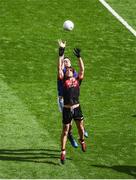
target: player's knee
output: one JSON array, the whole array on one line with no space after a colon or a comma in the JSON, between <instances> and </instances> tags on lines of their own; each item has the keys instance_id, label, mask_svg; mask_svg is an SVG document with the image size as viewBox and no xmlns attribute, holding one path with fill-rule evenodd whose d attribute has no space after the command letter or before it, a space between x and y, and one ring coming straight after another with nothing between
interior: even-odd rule
<instances>
[{"instance_id":1,"label":"player's knee","mask_svg":"<svg viewBox=\"0 0 136 180\"><path fill-rule=\"evenodd\" d=\"M68 136L68 131L66 130L64 131L63 132L63 136Z\"/></svg>"},{"instance_id":2,"label":"player's knee","mask_svg":"<svg viewBox=\"0 0 136 180\"><path fill-rule=\"evenodd\" d=\"M69 131L69 126L67 124L65 127L64 125L63 132L63 136L67 136Z\"/></svg>"},{"instance_id":3,"label":"player's knee","mask_svg":"<svg viewBox=\"0 0 136 180\"><path fill-rule=\"evenodd\" d=\"M83 124L79 124L79 129L80 127L81 131L85 131L84 130Z\"/></svg>"}]
</instances>

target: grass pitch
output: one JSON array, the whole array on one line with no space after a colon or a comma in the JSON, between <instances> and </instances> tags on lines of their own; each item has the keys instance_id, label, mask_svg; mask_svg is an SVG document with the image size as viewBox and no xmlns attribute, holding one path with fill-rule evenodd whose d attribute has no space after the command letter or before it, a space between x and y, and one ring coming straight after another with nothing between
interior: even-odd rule
<instances>
[{"instance_id":1,"label":"grass pitch","mask_svg":"<svg viewBox=\"0 0 136 180\"><path fill-rule=\"evenodd\" d=\"M136 178L136 116L136 64L135 60L136 54L136 44L135 37L124 27L96 0L85 0L83 1L71 0L60 1L56 0L48 1L38 0L4 0L0 2L1 11L0 16L0 57L1 61L0 66L0 178L22 178L26 179L41 178L80 178L85 179L98 178L107 179L114 178L127 179ZM67 160L64 166L60 165L59 159L60 153L61 114L58 112L56 83L58 50L57 39L61 38L67 41L66 53L72 60L73 65L77 70L77 61L72 53L73 47L80 47L82 50L82 55L85 65L85 77L81 87L81 103L85 119L85 125L90 137L86 140L87 146L87 153L82 153L80 147L73 149L68 141L67 146ZM67 19L71 19L75 24L75 29L71 32L67 32L62 29L62 24ZM78 138L75 124L73 124L73 132L75 137ZM122 6L126 7L126 4L122 3ZM130 1L135 4L134 0Z\"/></svg>"}]
</instances>

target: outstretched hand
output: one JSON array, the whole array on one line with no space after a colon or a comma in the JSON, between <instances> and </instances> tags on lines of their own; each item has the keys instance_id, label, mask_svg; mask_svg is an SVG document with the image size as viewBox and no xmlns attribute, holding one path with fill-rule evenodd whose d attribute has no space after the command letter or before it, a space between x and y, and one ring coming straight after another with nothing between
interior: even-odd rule
<instances>
[{"instance_id":1,"label":"outstretched hand","mask_svg":"<svg viewBox=\"0 0 136 180\"><path fill-rule=\"evenodd\" d=\"M58 40L59 48L59 56L63 56L64 54L66 43L66 41L63 42L62 40Z\"/></svg>"},{"instance_id":2,"label":"outstretched hand","mask_svg":"<svg viewBox=\"0 0 136 180\"><path fill-rule=\"evenodd\" d=\"M60 38L58 41L59 46L63 48L67 47L66 46L66 41L62 41Z\"/></svg>"},{"instance_id":3,"label":"outstretched hand","mask_svg":"<svg viewBox=\"0 0 136 180\"><path fill-rule=\"evenodd\" d=\"M81 58L80 52L81 54L81 50L78 48L74 48L73 52L75 56L79 58L80 56Z\"/></svg>"}]
</instances>

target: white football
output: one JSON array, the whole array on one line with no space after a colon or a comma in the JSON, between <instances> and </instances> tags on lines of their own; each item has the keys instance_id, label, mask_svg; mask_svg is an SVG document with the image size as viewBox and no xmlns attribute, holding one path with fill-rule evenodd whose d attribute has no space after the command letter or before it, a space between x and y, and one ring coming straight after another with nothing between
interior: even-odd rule
<instances>
[{"instance_id":1,"label":"white football","mask_svg":"<svg viewBox=\"0 0 136 180\"><path fill-rule=\"evenodd\" d=\"M69 31L73 30L74 26L74 23L72 21L68 20L66 20L63 25L63 27L64 29Z\"/></svg>"}]
</instances>

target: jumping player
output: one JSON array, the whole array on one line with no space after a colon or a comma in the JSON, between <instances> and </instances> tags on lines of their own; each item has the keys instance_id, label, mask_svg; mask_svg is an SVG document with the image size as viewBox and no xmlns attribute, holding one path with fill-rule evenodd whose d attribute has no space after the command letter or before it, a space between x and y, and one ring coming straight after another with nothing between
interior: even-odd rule
<instances>
[{"instance_id":1,"label":"jumping player","mask_svg":"<svg viewBox=\"0 0 136 180\"><path fill-rule=\"evenodd\" d=\"M79 141L81 145L83 153L84 152L86 151L86 145L84 139L84 134L83 117L79 101L80 87L81 82L84 76L84 65L82 59L80 55L80 50L78 49L74 49L74 53L77 57L79 62L79 66L80 70L78 74L78 77L74 77L74 69L71 67L67 67L66 70L65 75L62 68L62 61L64 54L65 44L67 43L60 41L59 44L60 45L59 50L59 56L58 71L58 75L59 79L63 81L63 96L64 100L63 115L63 127L61 137L61 163L64 164L66 155L66 145L67 137L72 119L74 119L76 123L78 129L79 137Z\"/></svg>"},{"instance_id":2,"label":"jumping player","mask_svg":"<svg viewBox=\"0 0 136 180\"><path fill-rule=\"evenodd\" d=\"M63 110L64 103L63 94L63 81L59 79L57 80L58 96L58 106L61 113ZM68 138L71 144L75 149L76 147L77 149L78 145L72 134L72 120L71 122L68 134ZM64 59L62 59L61 66L64 74L66 73L66 69L67 67L71 67L71 62L69 58L68 57L64 57ZM76 76L78 75L76 71L74 71L74 77L78 77Z\"/></svg>"},{"instance_id":3,"label":"jumping player","mask_svg":"<svg viewBox=\"0 0 136 180\"><path fill-rule=\"evenodd\" d=\"M64 104L63 93L63 84L62 80L58 79L57 81L58 97L58 103L59 111L62 112ZM66 71L66 68L71 67L71 62L69 58L68 57L64 57L64 53L61 59L61 66L63 70L64 75ZM68 138L71 144L75 149L76 147L77 149L78 145L72 134L72 122L71 120L71 124L69 129ZM88 133L84 128L84 136L87 137L88 137ZM79 75L78 74L74 69L74 76L75 78ZM59 40L58 43L61 43L61 40ZM64 49L65 51L65 48Z\"/></svg>"}]
</instances>

